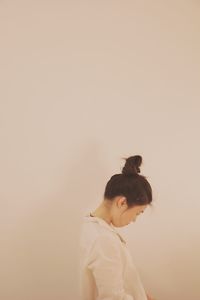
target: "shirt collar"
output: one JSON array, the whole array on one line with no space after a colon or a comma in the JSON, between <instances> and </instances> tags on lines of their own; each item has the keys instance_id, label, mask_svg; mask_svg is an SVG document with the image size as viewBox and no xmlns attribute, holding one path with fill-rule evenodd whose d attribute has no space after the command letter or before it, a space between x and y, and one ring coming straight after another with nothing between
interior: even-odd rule
<instances>
[{"instance_id":1,"label":"shirt collar","mask_svg":"<svg viewBox=\"0 0 200 300\"><path fill-rule=\"evenodd\" d=\"M88 214L85 215L85 216L88 222L89 221L97 223L105 228L106 228L111 231L118 235L118 236L122 242L126 244L126 241L125 240L119 233L115 228L115 227L111 222L110 226L106 221L101 218L97 217L94 217L90 216L89 212Z\"/></svg>"}]
</instances>

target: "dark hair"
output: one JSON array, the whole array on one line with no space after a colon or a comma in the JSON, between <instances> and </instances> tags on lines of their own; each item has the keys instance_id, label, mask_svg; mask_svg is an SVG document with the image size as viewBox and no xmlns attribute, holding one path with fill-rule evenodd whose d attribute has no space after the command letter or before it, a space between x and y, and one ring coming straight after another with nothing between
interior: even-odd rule
<instances>
[{"instance_id":1,"label":"dark hair","mask_svg":"<svg viewBox=\"0 0 200 300\"><path fill-rule=\"evenodd\" d=\"M140 167L142 163L142 157L139 155L135 155L124 159L126 160L125 164L122 170L122 173L113 175L107 183L105 189L104 198L111 200L116 196L120 196L121 195L127 198L127 204L129 208L138 205L144 205L152 203L152 189L150 185L145 176L139 175L140 171Z\"/></svg>"}]
</instances>

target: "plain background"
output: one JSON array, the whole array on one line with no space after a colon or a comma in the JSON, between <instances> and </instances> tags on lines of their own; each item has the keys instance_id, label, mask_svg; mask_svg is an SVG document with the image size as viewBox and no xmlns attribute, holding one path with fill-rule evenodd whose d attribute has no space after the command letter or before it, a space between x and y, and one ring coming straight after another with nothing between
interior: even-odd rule
<instances>
[{"instance_id":1,"label":"plain background","mask_svg":"<svg viewBox=\"0 0 200 300\"><path fill-rule=\"evenodd\" d=\"M102 200L105 185L112 175L120 172L124 162L121 158L137 154L142 155L144 162L140 170L151 183L154 193L153 207L146 210L133 225L119 229L126 235L135 261L147 291L158 300L200 300L200 294L200 228L199 216L200 202L199 175L200 165L199 155L200 151L199 133L200 123L200 2L195 0L141 1L67 1L61 0L11 1L1 0L0 5L0 61L1 65L0 112L0 204L0 242L0 299L5 300L77 300L78 241L82 215L95 208Z\"/></svg>"}]
</instances>

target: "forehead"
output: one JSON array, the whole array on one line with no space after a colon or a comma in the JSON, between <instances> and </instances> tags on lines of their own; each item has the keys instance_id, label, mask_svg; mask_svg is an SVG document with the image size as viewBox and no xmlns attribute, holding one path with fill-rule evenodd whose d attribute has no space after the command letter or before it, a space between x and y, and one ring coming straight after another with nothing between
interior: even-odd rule
<instances>
[{"instance_id":1,"label":"forehead","mask_svg":"<svg viewBox=\"0 0 200 300\"><path fill-rule=\"evenodd\" d=\"M148 205L137 205L131 208L129 208L133 211L140 212L145 210Z\"/></svg>"}]
</instances>

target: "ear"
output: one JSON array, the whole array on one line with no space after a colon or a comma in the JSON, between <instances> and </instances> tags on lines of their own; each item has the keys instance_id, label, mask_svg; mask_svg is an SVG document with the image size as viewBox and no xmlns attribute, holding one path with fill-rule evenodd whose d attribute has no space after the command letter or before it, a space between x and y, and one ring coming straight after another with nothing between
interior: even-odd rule
<instances>
[{"instance_id":1,"label":"ear","mask_svg":"<svg viewBox=\"0 0 200 300\"><path fill-rule=\"evenodd\" d=\"M123 196L119 196L116 203L117 203L117 205L119 208L124 207L128 206L127 205L127 202L126 197Z\"/></svg>"}]
</instances>

